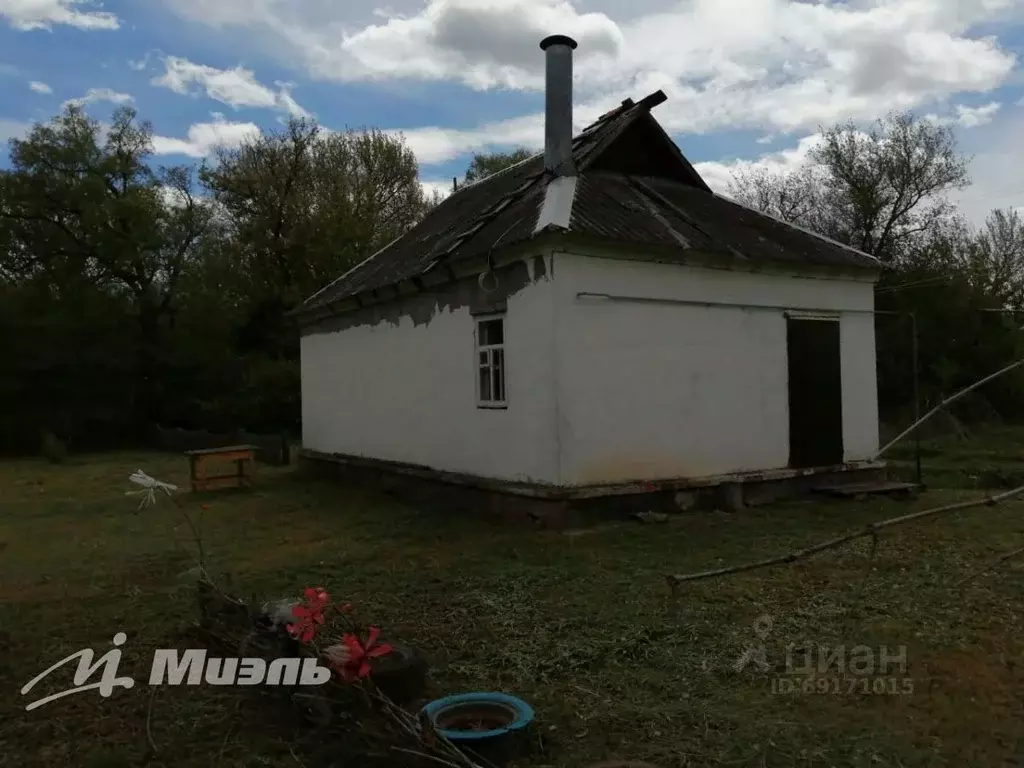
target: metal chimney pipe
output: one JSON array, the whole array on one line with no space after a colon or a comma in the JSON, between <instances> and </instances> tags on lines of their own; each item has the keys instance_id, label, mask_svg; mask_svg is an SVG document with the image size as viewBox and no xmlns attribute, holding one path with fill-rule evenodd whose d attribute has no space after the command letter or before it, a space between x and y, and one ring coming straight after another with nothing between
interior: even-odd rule
<instances>
[{"instance_id":1,"label":"metal chimney pipe","mask_svg":"<svg viewBox=\"0 0 1024 768\"><path fill-rule=\"evenodd\" d=\"M577 46L576 40L563 35L553 35L545 38L539 45L546 55L545 120L545 170L557 176L574 176L576 172L572 155L573 114L572 109L573 53Z\"/></svg>"}]
</instances>

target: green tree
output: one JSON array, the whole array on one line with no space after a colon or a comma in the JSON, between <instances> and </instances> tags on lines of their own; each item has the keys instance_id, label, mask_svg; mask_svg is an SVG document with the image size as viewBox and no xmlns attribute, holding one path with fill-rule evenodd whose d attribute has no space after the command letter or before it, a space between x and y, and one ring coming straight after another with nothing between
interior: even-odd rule
<instances>
[{"instance_id":1,"label":"green tree","mask_svg":"<svg viewBox=\"0 0 1024 768\"><path fill-rule=\"evenodd\" d=\"M741 202L870 253L888 264L877 287L876 309L900 315L878 315L876 328L880 409L890 418L905 423L912 402L913 380L910 314L917 320L921 401L930 404L1024 354L1021 319L1004 310L1024 308L1024 225L1014 212L995 210L983 228L970 227L957 213L947 194L969 184L965 159L957 150L952 129L902 113L889 115L862 132L850 122L824 130L805 167L784 174L758 170L737 174L730 191ZM1010 376L985 388L972 402L994 408L1002 415L1024 415L1024 376Z\"/></svg>"},{"instance_id":2,"label":"green tree","mask_svg":"<svg viewBox=\"0 0 1024 768\"><path fill-rule=\"evenodd\" d=\"M225 219L228 234L237 247L238 266L250 277L252 294L288 309L365 257L403 233L422 216L429 202L419 182L416 158L403 139L375 130L328 133L310 120L292 120L284 131L264 134L234 149L220 149L213 164L201 169L200 176Z\"/></svg>"},{"instance_id":3,"label":"green tree","mask_svg":"<svg viewBox=\"0 0 1024 768\"><path fill-rule=\"evenodd\" d=\"M230 294L237 296L238 323L231 343L238 356L243 387L236 400L244 426L255 429L271 426L298 428L299 413L298 337L286 313L301 301L409 229L433 203L419 183L417 160L403 139L376 130L327 132L310 120L292 120L284 131L262 134L239 147L218 151L214 163L201 169L200 176L215 203L223 229L223 249L216 259L231 266L224 279L236 281Z\"/></svg>"},{"instance_id":4,"label":"green tree","mask_svg":"<svg viewBox=\"0 0 1024 768\"><path fill-rule=\"evenodd\" d=\"M1013 308L1014 283L1020 284L1019 269L1008 269L1002 251L995 250L988 225L978 231L959 217L951 217L908 243L896 269L885 272L877 288L875 308L889 312L912 313L916 317L921 395L924 404L932 404L1024 355L1024 335L1020 328L1024 318L1004 310ZM878 338L879 404L900 421L910 420L905 411L912 397L912 353L910 327L906 317L878 316ZM1004 418L1024 416L1024 375L1017 371L990 384L959 406L971 418L988 418L996 414ZM1002 213L994 213L990 225L1006 216ZM1018 275L1006 281L1004 276Z\"/></svg>"},{"instance_id":5,"label":"green tree","mask_svg":"<svg viewBox=\"0 0 1024 768\"><path fill-rule=\"evenodd\" d=\"M0 174L0 214L6 247L0 272L10 281L45 285L51 296L69 298L88 289L122 301L131 319L128 334L111 354L126 355L134 360L132 400L135 425L144 428L159 418L159 370L163 332L174 309L180 279L191 263L210 220L211 210L194 196L188 168L153 169L148 162L153 149L150 124L137 122L135 111L125 108L116 111L106 131L73 105L47 124L37 124L25 139L11 141L11 169Z\"/></svg>"},{"instance_id":6,"label":"green tree","mask_svg":"<svg viewBox=\"0 0 1024 768\"><path fill-rule=\"evenodd\" d=\"M520 147L508 152L483 153L474 155L465 174L464 181L468 184L482 179L499 172L532 156L536 153L526 148Z\"/></svg>"}]
</instances>

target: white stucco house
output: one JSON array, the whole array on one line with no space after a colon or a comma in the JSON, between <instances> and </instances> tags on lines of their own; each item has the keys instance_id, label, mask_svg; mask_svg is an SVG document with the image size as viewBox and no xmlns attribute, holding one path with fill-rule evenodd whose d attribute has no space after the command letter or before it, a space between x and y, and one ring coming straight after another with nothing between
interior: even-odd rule
<instances>
[{"instance_id":1,"label":"white stucco house","mask_svg":"<svg viewBox=\"0 0 1024 768\"><path fill-rule=\"evenodd\" d=\"M531 498L563 499L774 480L798 476L877 469L878 429L873 297L880 264L865 254L748 209L712 192L650 113L667 98L659 91L637 102L627 100L572 137L572 39L555 35L541 43L547 57L545 152L452 194L416 227L327 286L300 306L303 456L312 461L367 467Z\"/></svg>"}]
</instances>

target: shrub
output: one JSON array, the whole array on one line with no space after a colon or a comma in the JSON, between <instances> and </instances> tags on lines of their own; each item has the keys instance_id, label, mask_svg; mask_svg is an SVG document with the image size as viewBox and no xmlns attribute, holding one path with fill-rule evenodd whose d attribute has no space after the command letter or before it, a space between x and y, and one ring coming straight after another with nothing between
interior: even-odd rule
<instances>
[{"instance_id":1,"label":"shrub","mask_svg":"<svg viewBox=\"0 0 1024 768\"><path fill-rule=\"evenodd\" d=\"M66 444L49 431L43 433L42 444L42 452L44 457L52 464L59 464L64 462L68 454L68 450Z\"/></svg>"}]
</instances>

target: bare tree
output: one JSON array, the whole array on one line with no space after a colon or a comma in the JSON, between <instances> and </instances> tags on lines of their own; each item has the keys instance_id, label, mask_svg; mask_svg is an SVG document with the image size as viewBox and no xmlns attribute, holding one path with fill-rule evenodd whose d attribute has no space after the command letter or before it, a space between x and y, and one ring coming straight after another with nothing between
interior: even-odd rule
<instances>
[{"instance_id":1,"label":"bare tree","mask_svg":"<svg viewBox=\"0 0 1024 768\"><path fill-rule=\"evenodd\" d=\"M749 207L765 212L788 223L813 226L823 190L820 179L814 168L806 167L787 173L775 173L763 168L754 167L736 173L729 185L729 195Z\"/></svg>"},{"instance_id":2,"label":"bare tree","mask_svg":"<svg viewBox=\"0 0 1024 768\"><path fill-rule=\"evenodd\" d=\"M994 299L995 307L1019 309L1024 307L1024 222L1017 211L996 209L991 212L983 227L970 242L970 247L963 250L964 268L973 283Z\"/></svg>"},{"instance_id":3,"label":"bare tree","mask_svg":"<svg viewBox=\"0 0 1024 768\"><path fill-rule=\"evenodd\" d=\"M864 133L851 122L825 131L822 144L813 150L812 159L825 170L824 178L825 190L836 234L859 249L885 260L893 260L904 242L952 213L953 208L946 196L947 192L965 187L969 182L965 158L957 152L955 137L950 127L918 119L908 112L889 114Z\"/></svg>"},{"instance_id":4,"label":"bare tree","mask_svg":"<svg viewBox=\"0 0 1024 768\"><path fill-rule=\"evenodd\" d=\"M955 137L949 127L918 119L908 112L890 114L863 132L852 121L822 131L822 142L811 151L809 168L777 175L763 170L738 174L732 186L732 194L745 203L790 222L802 224L889 262L898 258L908 241L954 213L946 194L969 184L965 158L957 151Z\"/></svg>"}]
</instances>

